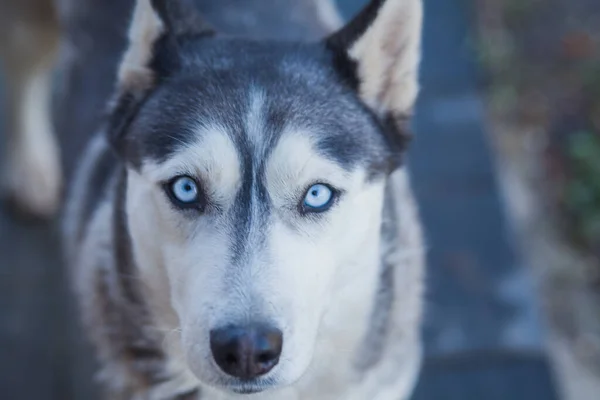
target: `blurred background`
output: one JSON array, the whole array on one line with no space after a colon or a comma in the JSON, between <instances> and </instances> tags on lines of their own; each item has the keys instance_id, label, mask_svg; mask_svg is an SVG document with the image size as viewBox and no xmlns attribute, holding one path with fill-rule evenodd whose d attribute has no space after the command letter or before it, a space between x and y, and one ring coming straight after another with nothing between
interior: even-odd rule
<instances>
[{"instance_id":1,"label":"blurred background","mask_svg":"<svg viewBox=\"0 0 600 400\"><path fill-rule=\"evenodd\" d=\"M414 122L415 136L409 158L413 184L420 205L428 243L427 311L423 330L426 346L426 360L414 400L506 400L600 399L600 1L588 0L425 0L424 54L421 79L422 91ZM48 399L95 399L89 350L79 331L60 256L55 225L19 221L0 205L0 398L9 400ZM368 1L364 0L337 0L341 14L348 19Z\"/></svg>"}]
</instances>

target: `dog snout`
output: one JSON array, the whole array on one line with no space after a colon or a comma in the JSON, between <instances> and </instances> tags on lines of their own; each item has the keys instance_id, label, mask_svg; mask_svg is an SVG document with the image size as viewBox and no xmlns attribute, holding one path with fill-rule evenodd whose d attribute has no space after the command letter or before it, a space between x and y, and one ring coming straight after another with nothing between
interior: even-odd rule
<instances>
[{"instance_id":1,"label":"dog snout","mask_svg":"<svg viewBox=\"0 0 600 400\"><path fill-rule=\"evenodd\" d=\"M231 376L245 380L253 379L266 374L278 364L282 349L283 341L283 335L281 331L268 325L258 325L246 327L233 326L212 330L210 334L210 342L212 354L217 365L226 373Z\"/></svg>"}]
</instances>

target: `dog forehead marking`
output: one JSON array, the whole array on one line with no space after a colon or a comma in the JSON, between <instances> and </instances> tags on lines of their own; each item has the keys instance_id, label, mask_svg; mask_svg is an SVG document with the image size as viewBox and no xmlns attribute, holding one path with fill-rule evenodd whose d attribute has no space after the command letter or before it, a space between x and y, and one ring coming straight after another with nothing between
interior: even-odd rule
<instances>
[{"instance_id":1,"label":"dog forehead marking","mask_svg":"<svg viewBox=\"0 0 600 400\"><path fill-rule=\"evenodd\" d=\"M264 92L258 88L250 88L249 101L250 106L246 118L246 135L250 143L254 148L254 164L265 154L260 154L265 151L266 144L264 116L265 100Z\"/></svg>"},{"instance_id":2,"label":"dog forehead marking","mask_svg":"<svg viewBox=\"0 0 600 400\"><path fill-rule=\"evenodd\" d=\"M264 93L258 87L251 87L249 91L247 112L244 116L243 133L236 143L242 160L242 183L238 194L235 200L235 214L231 225L232 249L232 262L233 266L249 264L253 256L253 249L259 248L260 243L265 237L265 228L268 219L269 209L267 202L268 196L262 184L262 163L268 152L269 142L267 135L264 115L265 105Z\"/></svg>"},{"instance_id":3,"label":"dog forehead marking","mask_svg":"<svg viewBox=\"0 0 600 400\"><path fill-rule=\"evenodd\" d=\"M261 161L266 156L267 144L264 120L264 94L259 90L254 89L251 91L250 106L246 122L247 126L247 135L254 148L254 152L251 171L251 192L249 208L250 212L249 217L249 236L251 239L258 239L262 223L266 216L264 210L266 210L265 205L260 203L266 199L260 196L261 174Z\"/></svg>"}]
</instances>

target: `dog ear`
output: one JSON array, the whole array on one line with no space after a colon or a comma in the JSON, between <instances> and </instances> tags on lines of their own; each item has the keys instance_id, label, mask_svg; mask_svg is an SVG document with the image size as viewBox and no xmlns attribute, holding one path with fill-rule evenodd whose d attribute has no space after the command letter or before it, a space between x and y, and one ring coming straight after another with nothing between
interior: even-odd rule
<instances>
[{"instance_id":1,"label":"dog ear","mask_svg":"<svg viewBox=\"0 0 600 400\"><path fill-rule=\"evenodd\" d=\"M418 94L418 70L420 62L422 17L422 0L372 0L361 13L338 32L326 39L326 46L334 51L336 67L355 88L364 102L378 115L383 118L406 119L411 113Z\"/></svg>"},{"instance_id":2,"label":"dog ear","mask_svg":"<svg viewBox=\"0 0 600 400\"><path fill-rule=\"evenodd\" d=\"M191 0L137 0L134 10L128 35L129 43L119 68L118 79L118 85L121 90L128 90L143 91L152 87L162 71L154 65L157 52L162 49L158 48L159 41L166 47L176 47L186 38L196 36L211 35L215 32L203 21ZM170 51L169 56L177 59L177 51ZM171 63L177 61L172 58Z\"/></svg>"},{"instance_id":3,"label":"dog ear","mask_svg":"<svg viewBox=\"0 0 600 400\"><path fill-rule=\"evenodd\" d=\"M111 105L108 131L109 139L118 152L123 156L125 144L123 138L125 132L144 100L161 79L165 78L179 68L180 49L184 41L190 38L213 35L214 31L203 21L194 5L192 0L136 0L128 36L128 44L118 70L116 94Z\"/></svg>"}]
</instances>

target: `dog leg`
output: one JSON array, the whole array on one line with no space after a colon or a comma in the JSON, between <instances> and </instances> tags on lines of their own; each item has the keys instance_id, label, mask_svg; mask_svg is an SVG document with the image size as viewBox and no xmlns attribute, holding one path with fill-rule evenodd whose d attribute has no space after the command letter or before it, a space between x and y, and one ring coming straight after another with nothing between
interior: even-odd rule
<instances>
[{"instance_id":1,"label":"dog leg","mask_svg":"<svg viewBox=\"0 0 600 400\"><path fill-rule=\"evenodd\" d=\"M58 43L59 31L50 2L41 1L35 2L26 2L29 8L12 3L0 7L0 13L6 11L0 21L4 25L0 30L0 56L6 80L7 92L7 138L6 155L4 159L3 177L7 197L18 210L37 217L50 217L59 206L62 178L59 149L52 127L50 105L52 71Z\"/></svg>"}]
</instances>

